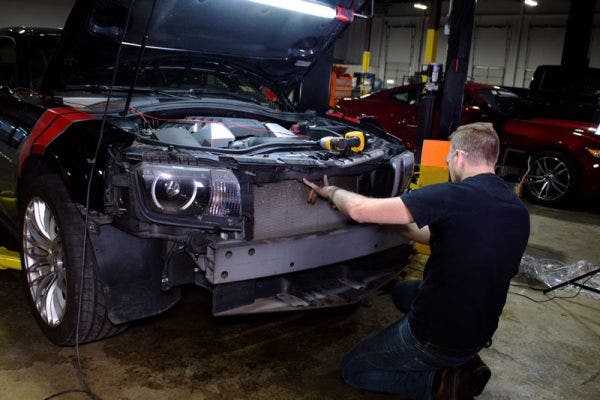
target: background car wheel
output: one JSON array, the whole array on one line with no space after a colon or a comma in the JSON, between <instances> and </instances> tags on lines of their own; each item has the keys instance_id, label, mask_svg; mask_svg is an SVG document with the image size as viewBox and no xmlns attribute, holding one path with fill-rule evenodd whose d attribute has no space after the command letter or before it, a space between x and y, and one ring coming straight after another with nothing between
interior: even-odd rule
<instances>
[{"instance_id":1,"label":"background car wheel","mask_svg":"<svg viewBox=\"0 0 600 400\"><path fill-rule=\"evenodd\" d=\"M526 184L527 193L530 199L538 203L549 205L561 205L571 200L576 191L577 184L576 167L573 161L565 154L555 151L543 151L533 155L531 159L531 169L527 177Z\"/></svg>"},{"instance_id":2,"label":"background car wheel","mask_svg":"<svg viewBox=\"0 0 600 400\"><path fill-rule=\"evenodd\" d=\"M83 291L79 324L79 342L84 343L114 335L125 329L125 325L113 325L108 318L101 284L93 251L88 241L87 245L85 266L82 271L84 219L70 198L64 185L57 175L48 174L25 179L21 206L22 264L29 299L36 319L45 335L54 343L60 345L75 345L79 305L80 289ZM83 275L83 287L80 288Z\"/></svg>"}]
</instances>

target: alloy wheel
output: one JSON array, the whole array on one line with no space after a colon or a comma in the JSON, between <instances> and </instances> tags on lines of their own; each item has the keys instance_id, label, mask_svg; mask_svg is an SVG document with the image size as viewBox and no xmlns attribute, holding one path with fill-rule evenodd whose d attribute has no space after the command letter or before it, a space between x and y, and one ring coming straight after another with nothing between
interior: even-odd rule
<instances>
[{"instance_id":1,"label":"alloy wheel","mask_svg":"<svg viewBox=\"0 0 600 400\"><path fill-rule=\"evenodd\" d=\"M572 178L567 165L559 158L552 156L543 156L533 160L531 171L527 178L528 187L531 193L537 198L544 201L551 201L559 199L566 195L569 189Z\"/></svg>"},{"instance_id":2,"label":"alloy wheel","mask_svg":"<svg viewBox=\"0 0 600 400\"><path fill-rule=\"evenodd\" d=\"M64 253L59 233L59 229L56 218L48 204L39 197L33 197L29 203L25 211L23 227L23 255L25 272L30 293L39 315L48 326L54 327L60 324L64 316L67 292L66 275L64 264Z\"/></svg>"}]
</instances>

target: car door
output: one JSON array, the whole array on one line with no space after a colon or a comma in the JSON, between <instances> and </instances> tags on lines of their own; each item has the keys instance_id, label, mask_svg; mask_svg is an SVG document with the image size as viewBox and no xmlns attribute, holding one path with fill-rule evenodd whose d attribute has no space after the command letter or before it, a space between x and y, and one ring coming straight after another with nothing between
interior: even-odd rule
<instances>
[{"instance_id":1,"label":"car door","mask_svg":"<svg viewBox=\"0 0 600 400\"><path fill-rule=\"evenodd\" d=\"M16 194L17 180L18 149L27 136L27 130L3 111L1 102L0 105L0 211L7 223L16 226L17 212L17 198Z\"/></svg>"},{"instance_id":2,"label":"car door","mask_svg":"<svg viewBox=\"0 0 600 400\"><path fill-rule=\"evenodd\" d=\"M16 152L15 141L22 132L17 132L16 126L7 116L7 107L0 102L0 213L3 220L11 220L15 216L14 212L16 205L15 186L16 188L16 167L15 162ZM0 97L4 99L9 99L8 88L14 86L18 80L16 57L17 59L16 42L12 37L6 36L0 36L0 85L4 85L1 89Z\"/></svg>"}]
</instances>

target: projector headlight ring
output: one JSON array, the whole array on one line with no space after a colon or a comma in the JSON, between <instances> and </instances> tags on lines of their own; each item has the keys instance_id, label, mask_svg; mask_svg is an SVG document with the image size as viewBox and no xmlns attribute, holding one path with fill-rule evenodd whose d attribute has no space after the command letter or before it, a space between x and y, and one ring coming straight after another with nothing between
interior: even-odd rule
<instances>
[{"instance_id":1,"label":"projector headlight ring","mask_svg":"<svg viewBox=\"0 0 600 400\"><path fill-rule=\"evenodd\" d=\"M239 182L233 173L229 170L198 167L187 167L153 164L143 163L136 169L141 185L144 199L151 212L172 215L234 217L241 215L241 198Z\"/></svg>"}]
</instances>

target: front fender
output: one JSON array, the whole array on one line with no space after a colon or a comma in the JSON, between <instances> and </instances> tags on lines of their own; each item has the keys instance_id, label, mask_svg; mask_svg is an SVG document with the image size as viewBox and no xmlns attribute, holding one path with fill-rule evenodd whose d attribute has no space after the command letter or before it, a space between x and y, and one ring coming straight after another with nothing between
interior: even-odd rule
<instances>
[{"instance_id":1,"label":"front fender","mask_svg":"<svg viewBox=\"0 0 600 400\"><path fill-rule=\"evenodd\" d=\"M32 165L31 160L36 157L43 159L48 168L61 176L74 202L86 204L88 179L91 165L99 140L102 120L92 118L87 114L82 115L75 113L68 117L64 115L51 120L46 119L47 125L41 134L35 135L36 127L32 132L31 139L24 145L19 162L19 174L21 178ZM107 148L111 145L119 143L131 143L135 136L122 130L107 122L96 161L97 166L90 193L90 208L101 211L103 205L104 169L107 158ZM44 115L38 125L44 121ZM69 118L75 119L69 123Z\"/></svg>"}]
</instances>

